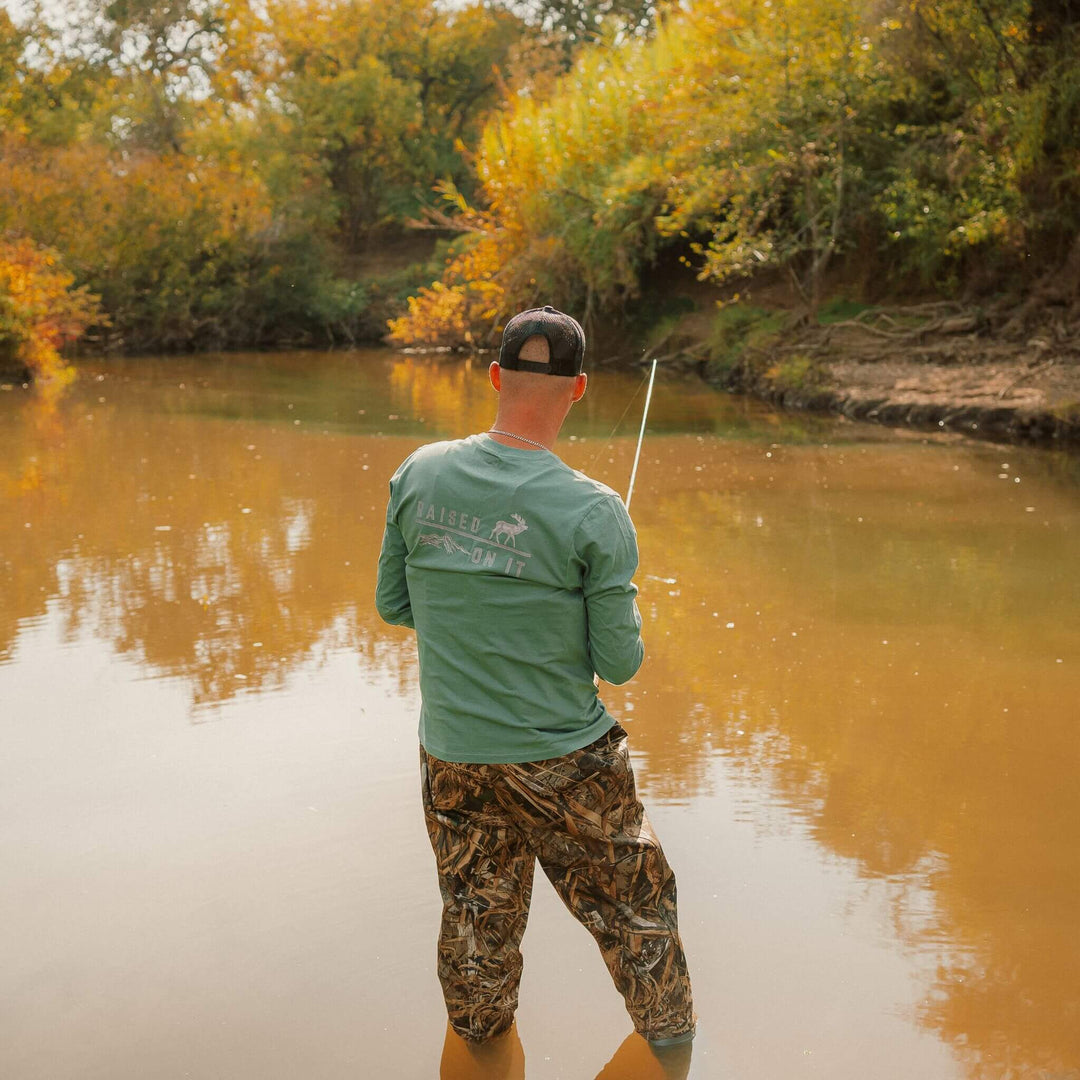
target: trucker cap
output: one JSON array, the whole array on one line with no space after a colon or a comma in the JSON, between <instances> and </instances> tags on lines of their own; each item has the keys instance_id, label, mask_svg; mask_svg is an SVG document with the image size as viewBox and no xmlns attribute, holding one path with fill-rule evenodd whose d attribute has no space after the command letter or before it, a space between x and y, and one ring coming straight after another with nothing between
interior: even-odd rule
<instances>
[{"instance_id":1,"label":"trucker cap","mask_svg":"<svg viewBox=\"0 0 1080 1080\"><path fill-rule=\"evenodd\" d=\"M509 370L564 376L575 376L581 372L586 343L583 329L577 320L549 306L522 311L507 322L502 335L499 358L500 366ZM518 354L527 340L540 335L548 341L550 359L546 362L522 359Z\"/></svg>"}]
</instances>

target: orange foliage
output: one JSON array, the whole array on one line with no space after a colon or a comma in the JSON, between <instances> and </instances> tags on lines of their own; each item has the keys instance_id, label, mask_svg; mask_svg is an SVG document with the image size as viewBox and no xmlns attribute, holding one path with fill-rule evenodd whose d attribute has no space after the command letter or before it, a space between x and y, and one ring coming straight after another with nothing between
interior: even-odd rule
<instances>
[{"instance_id":1,"label":"orange foliage","mask_svg":"<svg viewBox=\"0 0 1080 1080\"><path fill-rule=\"evenodd\" d=\"M394 344L427 347L484 347L501 331L502 322L516 310L542 302L570 306L577 280L568 265L567 254L557 237L530 234L513 215L500 215L497 207L486 213L472 208L450 183L436 186L459 213L453 220L438 213L430 215L435 223L467 230L462 249L448 260L441 279L408 299L408 311L399 318L390 320L388 340Z\"/></svg>"},{"instance_id":2,"label":"orange foliage","mask_svg":"<svg viewBox=\"0 0 1080 1080\"><path fill-rule=\"evenodd\" d=\"M37 380L69 382L75 372L62 361L59 350L80 337L88 325L101 319L97 298L84 287L73 289L74 276L60 268L58 254L24 239L0 240L0 357L28 370Z\"/></svg>"},{"instance_id":3,"label":"orange foliage","mask_svg":"<svg viewBox=\"0 0 1080 1080\"><path fill-rule=\"evenodd\" d=\"M400 318L391 320L389 339L396 343L434 347L454 343L482 345L482 341L474 341L473 328L497 321L504 302L507 290L495 277L504 253L493 237L483 237L470 248L450 260L442 280L420 290L418 295L408 298L408 313Z\"/></svg>"}]
</instances>

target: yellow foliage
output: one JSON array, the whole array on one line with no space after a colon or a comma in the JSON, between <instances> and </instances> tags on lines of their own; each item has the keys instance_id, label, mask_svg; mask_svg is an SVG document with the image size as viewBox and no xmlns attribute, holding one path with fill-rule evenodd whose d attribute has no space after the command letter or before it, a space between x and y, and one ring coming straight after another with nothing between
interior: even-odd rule
<instances>
[{"instance_id":1,"label":"yellow foliage","mask_svg":"<svg viewBox=\"0 0 1080 1080\"><path fill-rule=\"evenodd\" d=\"M702 155L716 116L734 117L730 90L750 66L745 49L734 44L750 18L704 2L688 13L672 10L651 41L632 39L581 52L573 69L557 82L553 92L542 100L522 91L487 123L477 152L476 169L486 210L482 214L463 206L462 225L473 234L470 248L449 264L441 282L411 298L408 313L391 324L391 340L404 344L462 346L482 341L498 329L498 320L533 302L550 303L574 310L587 321L600 310L611 311L637 295L641 268L652 260L661 238L655 224L680 173L684 175Z\"/></svg>"},{"instance_id":2,"label":"yellow foliage","mask_svg":"<svg viewBox=\"0 0 1080 1080\"><path fill-rule=\"evenodd\" d=\"M474 338L474 329L486 325L491 326L501 314L505 297L505 289L496 279L501 251L495 238L485 237L450 262L443 279L408 299L408 313L389 322L390 340L396 343L433 347L462 344L481 345L485 342Z\"/></svg>"},{"instance_id":3,"label":"yellow foliage","mask_svg":"<svg viewBox=\"0 0 1080 1080\"><path fill-rule=\"evenodd\" d=\"M270 224L270 201L256 172L240 167L236 154L207 159L146 151L120 154L94 142L53 148L10 137L0 143L0 230L16 228L63 255L65 265L98 294L129 346L188 344L194 328L236 305L228 293L244 283L231 269L237 260L234 253L250 251Z\"/></svg>"},{"instance_id":4,"label":"yellow foliage","mask_svg":"<svg viewBox=\"0 0 1080 1080\"><path fill-rule=\"evenodd\" d=\"M1064 252L1080 227L1079 20L1070 15L1055 36L1043 30L1032 0L1002 0L992 5L920 0L707 0L661 4L653 36L617 32L575 54L572 68L556 79L567 54L516 14L528 6L433 0L215 0L210 4L121 4L89 36L101 50L101 63L77 60L39 17L17 24L0 10L0 236L14 230L58 251L76 280L98 293L117 330L111 343L136 351L354 337L376 331L386 310L356 272L362 260L419 215L462 233L439 283L418 291L390 331L397 343L470 347L488 342L510 312L547 301L591 319L639 313L643 276L666 248L665 262L716 283L782 269L811 311L844 251L876 252L881 279L949 284L990 252L1015 262L1039 240ZM441 187L455 208L441 215L430 196Z\"/></svg>"},{"instance_id":5,"label":"yellow foliage","mask_svg":"<svg viewBox=\"0 0 1080 1080\"><path fill-rule=\"evenodd\" d=\"M912 269L939 279L972 249L1019 250L1025 227L1017 145L1024 146L1023 100L1032 114L1038 103L1017 83L1017 59L1002 42L1025 18L1022 0L1007 0L996 19L957 0L928 5L888 4L885 10L850 0L697 0L691 5L669 6L653 39L611 40L579 54L576 64L542 100L521 89L485 127L475 160L487 225L475 252L450 264L442 283L454 298L453 319L444 317L449 300L440 289L424 290L392 329L395 341L460 345L492 331L481 306L461 302L477 279L501 290L499 312L523 306L538 294L588 320L594 313L619 314L638 293L643 272L662 248L675 248L681 264L716 282L752 276L764 268L784 269L806 305L815 311L831 261L856 246L884 248L882 274L899 279ZM1056 137L1063 144L1075 136L1062 129ZM1042 133L1049 122L1027 125Z\"/></svg>"},{"instance_id":6,"label":"yellow foliage","mask_svg":"<svg viewBox=\"0 0 1080 1080\"><path fill-rule=\"evenodd\" d=\"M269 223L269 208L262 184L250 169L245 171L232 160L200 160L178 155L163 155L147 151L117 155L96 143L47 148L10 138L0 146L0 227L16 225L65 253L66 261L79 272L91 267L111 270L141 266L145 253L159 245L164 235L207 223L219 243L258 232Z\"/></svg>"}]
</instances>

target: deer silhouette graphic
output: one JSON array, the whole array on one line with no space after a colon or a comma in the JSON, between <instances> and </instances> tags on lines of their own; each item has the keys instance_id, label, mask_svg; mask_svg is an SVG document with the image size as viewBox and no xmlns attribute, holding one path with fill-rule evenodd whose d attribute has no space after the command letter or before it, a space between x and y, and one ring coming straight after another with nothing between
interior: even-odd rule
<instances>
[{"instance_id":1,"label":"deer silhouette graphic","mask_svg":"<svg viewBox=\"0 0 1080 1080\"><path fill-rule=\"evenodd\" d=\"M516 536L529 528L524 519L520 514L512 513L511 515L515 523L499 520L493 529L489 538L494 539L496 543L500 543L499 536L505 536L516 549Z\"/></svg>"}]
</instances>

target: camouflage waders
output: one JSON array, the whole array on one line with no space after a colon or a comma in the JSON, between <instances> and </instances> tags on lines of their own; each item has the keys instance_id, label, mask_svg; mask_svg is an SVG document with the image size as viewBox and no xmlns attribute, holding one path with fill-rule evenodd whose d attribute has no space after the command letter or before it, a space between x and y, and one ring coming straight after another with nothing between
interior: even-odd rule
<instances>
[{"instance_id":1,"label":"camouflage waders","mask_svg":"<svg viewBox=\"0 0 1080 1080\"><path fill-rule=\"evenodd\" d=\"M509 1029L517 1006L522 961L519 945L526 926L536 858L570 912L592 933L638 1032L649 1039L672 1038L692 1031L694 1025L690 981L677 927L675 878L637 797L625 732L618 724L591 745L557 758L516 764L452 764L432 757L421 748L421 774L426 823L435 855L444 907L438 946L438 971L452 1028L466 1039L483 1040Z\"/></svg>"}]
</instances>

